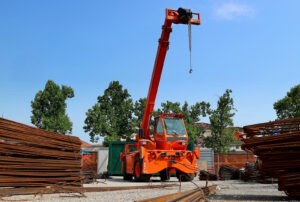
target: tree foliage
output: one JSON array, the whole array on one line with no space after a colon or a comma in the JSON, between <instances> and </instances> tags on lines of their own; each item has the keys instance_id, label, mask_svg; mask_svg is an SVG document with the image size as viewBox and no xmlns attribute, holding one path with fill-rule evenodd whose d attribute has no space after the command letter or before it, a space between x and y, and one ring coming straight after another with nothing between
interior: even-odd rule
<instances>
[{"instance_id":1,"label":"tree foliage","mask_svg":"<svg viewBox=\"0 0 300 202\"><path fill-rule=\"evenodd\" d=\"M104 145L108 146L108 142L123 139L130 140L136 127L140 127L141 124L146 103L146 98L141 98L133 104L131 97L126 88L124 91L122 86L117 80L110 83L108 88L104 91L104 95L98 97L98 101L92 108L87 111L85 120L84 131L89 133L90 138L92 142L97 142L100 137L104 137ZM186 127L190 140L196 142L200 134L204 132L202 127L193 125L200 120L200 116L206 116L210 110L210 104L205 102L200 102L190 106L186 101L182 107L179 102L173 102L167 101L161 104L161 108L159 108L152 113L154 117L162 113L182 113L185 121Z\"/></svg>"},{"instance_id":2,"label":"tree foliage","mask_svg":"<svg viewBox=\"0 0 300 202\"><path fill-rule=\"evenodd\" d=\"M232 126L233 126L233 121L232 119L235 114L233 111L235 111L234 104L233 100L230 95L233 92L230 90L226 90L226 92L219 98L217 106L217 109L211 111L210 119L211 127L211 136L206 137L204 141L204 145L209 148L213 148L216 153L228 152L229 150L230 144L235 140L234 137L233 132L226 130L227 127Z\"/></svg>"},{"instance_id":3,"label":"tree foliage","mask_svg":"<svg viewBox=\"0 0 300 202\"><path fill-rule=\"evenodd\" d=\"M146 98L140 98L139 100L135 102L134 107L134 113L135 117L133 119L133 123L134 127L140 127L143 117L143 115L146 103Z\"/></svg>"},{"instance_id":4,"label":"tree foliage","mask_svg":"<svg viewBox=\"0 0 300 202\"><path fill-rule=\"evenodd\" d=\"M292 87L285 97L275 102L273 106L276 112L278 119L284 119L291 118L300 117L300 85L295 85L297 86Z\"/></svg>"},{"instance_id":5,"label":"tree foliage","mask_svg":"<svg viewBox=\"0 0 300 202\"><path fill-rule=\"evenodd\" d=\"M130 140L130 136L131 136L133 132L132 121L133 107L133 103L130 95L127 90L122 88L124 87L117 81L112 81L104 92L103 96L98 96L98 101L92 108L87 111L85 120L84 131L89 133L90 138L92 142L97 142L100 136L104 137L103 145L107 146L109 142L122 139Z\"/></svg>"},{"instance_id":6,"label":"tree foliage","mask_svg":"<svg viewBox=\"0 0 300 202\"><path fill-rule=\"evenodd\" d=\"M45 86L44 90L39 90L34 99L31 103L32 111L31 122L36 126L43 129L54 132L58 132L64 134L70 134L72 131L72 123L70 119L66 113L66 106L67 108L66 99L74 97L74 93L73 88L62 85L62 87L56 84L52 80L48 80Z\"/></svg>"}]
</instances>

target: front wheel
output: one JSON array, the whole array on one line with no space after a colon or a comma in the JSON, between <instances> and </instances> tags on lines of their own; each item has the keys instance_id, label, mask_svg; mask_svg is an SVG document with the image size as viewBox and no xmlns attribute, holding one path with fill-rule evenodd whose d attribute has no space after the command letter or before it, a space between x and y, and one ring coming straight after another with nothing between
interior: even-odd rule
<instances>
[{"instance_id":1,"label":"front wheel","mask_svg":"<svg viewBox=\"0 0 300 202\"><path fill-rule=\"evenodd\" d=\"M142 162L143 164L142 160L137 157L135 160L134 165L134 180L138 182L149 182L150 180L151 175L146 174L142 174Z\"/></svg>"},{"instance_id":2,"label":"front wheel","mask_svg":"<svg viewBox=\"0 0 300 202\"><path fill-rule=\"evenodd\" d=\"M165 170L160 171L160 175L161 181L166 181L170 180L170 175L168 171L166 170L168 169L163 169Z\"/></svg>"},{"instance_id":3,"label":"front wheel","mask_svg":"<svg viewBox=\"0 0 300 202\"><path fill-rule=\"evenodd\" d=\"M133 175L132 174L128 174L126 171L126 165L127 167L126 162L126 158L124 161L124 168L123 175L123 179L127 181L131 181L133 177Z\"/></svg>"}]
</instances>

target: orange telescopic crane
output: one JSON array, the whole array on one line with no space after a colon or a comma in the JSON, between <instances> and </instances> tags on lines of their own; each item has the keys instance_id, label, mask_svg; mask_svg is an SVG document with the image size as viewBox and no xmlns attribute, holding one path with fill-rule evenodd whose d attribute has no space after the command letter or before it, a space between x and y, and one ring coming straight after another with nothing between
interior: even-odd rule
<instances>
[{"instance_id":1,"label":"orange telescopic crane","mask_svg":"<svg viewBox=\"0 0 300 202\"><path fill-rule=\"evenodd\" d=\"M151 136L149 127L151 116L153 112L154 106L162 71L167 51L169 47L169 38L172 31L172 24L188 24L190 32L190 25L200 25L200 13L192 13L190 9L179 8L178 10L166 9L166 16L161 35L155 61L150 85L146 105L144 111L143 118L139 132L136 136L137 143L133 144L127 144L125 148L125 154L121 153L122 167L123 176L125 180L131 180L133 176L136 181L149 181L152 174L159 173L162 181L169 179L170 173L176 173L177 177L184 181L188 181L193 179L197 170L197 161L200 157L200 150L198 147L193 151L187 151L188 137L184 123L182 114L162 114L154 118L154 127L153 136ZM135 151L128 151L131 146L135 146Z\"/></svg>"}]
</instances>

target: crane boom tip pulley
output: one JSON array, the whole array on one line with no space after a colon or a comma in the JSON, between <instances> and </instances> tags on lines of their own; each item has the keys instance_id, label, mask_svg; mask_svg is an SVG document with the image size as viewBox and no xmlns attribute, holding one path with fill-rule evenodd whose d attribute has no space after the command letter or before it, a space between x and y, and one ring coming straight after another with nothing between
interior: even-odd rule
<instances>
[{"instance_id":1,"label":"crane boom tip pulley","mask_svg":"<svg viewBox=\"0 0 300 202\"><path fill-rule=\"evenodd\" d=\"M180 8L178 10L168 9L167 7L166 12L166 20L170 21L175 24L188 24L190 23L195 25L199 25L201 24L200 13L194 13L190 10L192 9ZM193 18L193 16L196 16L196 18Z\"/></svg>"}]
</instances>

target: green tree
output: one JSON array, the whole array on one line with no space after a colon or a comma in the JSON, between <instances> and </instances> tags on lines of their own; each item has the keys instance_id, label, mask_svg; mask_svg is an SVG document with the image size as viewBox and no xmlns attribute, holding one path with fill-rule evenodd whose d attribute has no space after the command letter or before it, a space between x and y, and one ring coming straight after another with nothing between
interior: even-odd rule
<instances>
[{"instance_id":1,"label":"green tree","mask_svg":"<svg viewBox=\"0 0 300 202\"><path fill-rule=\"evenodd\" d=\"M139 100L135 102L133 111L135 116L133 120L134 124L133 123L134 127L140 127L143 117L143 115L146 103L146 98L140 98Z\"/></svg>"},{"instance_id":2,"label":"green tree","mask_svg":"<svg viewBox=\"0 0 300 202\"><path fill-rule=\"evenodd\" d=\"M236 127L231 127L224 129L223 134L225 138L224 139L225 145L230 145L228 147L226 146L224 149L224 153L233 152L237 151L235 150L236 148L235 149L231 149L232 143L237 142L235 141L239 141L234 134L236 132L240 130Z\"/></svg>"},{"instance_id":3,"label":"green tree","mask_svg":"<svg viewBox=\"0 0 300 202\"><path fill-rule=\"evenodd\" d=\"M222 134L219 139L219 140L222 144L222 146L219 150L219 152L218 151L218 149L215 150L214 147L217 146L213 143L217 142L212 139L213 134L212 136L210 136L206 137L204 143L205 147L209 148L213 148L216 153L222 153L226 153L231 152L231 150L230 148L232 143L238 139L234 136L234 133L239 129L233 128L225 128L222 133ZM214 138L216 138L215 136Z\"/></svg>"},{"instance_id":4,"label":"green tree","mask_svg":"<svg viewBox=\"0 0 300 202\"><path fill-rule=\"evenodd\" d=\"M109 86L104 92L104 96L98 96L98 101L92 108L87 111L85 120L84 131L89 133L90 138L92 142L96 142L99 140L99 136L104 137L103 145L108 146L109 142L118 140L123 139L129 140L133 132L132 113L133 115L133 103L130 95L127 90L122 88L124 87L117 81L111 81Z\"/></svg>"},{"instance_id":5,"label":"green tree","mask_svg":"<svg viewBox=\"0 0 300 202\"><path fill-rule=\"evenodd\" d=\"M146 104L147 98L140 98L139 100L135 102L134 106L134 110L133 127L138 128L139 128L142 122L143 118L144 111ZM153 111L152 117L155 117L161 113L160 109ZM154 121L152 118L150 121L150 126L152 126L154 125ZM153 133L153 127L150 127L150 132Z\"/></svg>"},{"instance_id":6,"label":"green tree","mask_svg":"<svg viewBox=\"0 0 300 202\"><path fill-rule=\"evenodd\" d=\"M226 132L226 127L233 126L233 119L232 119L235 114L233 111L235 111L233 98L231 98L230 93L231 95L232 91L227 89L225 93L219 98L217 105L217 109L211 111L210 119L211 127L211 136L206 137L204 140L204 145L209 148L213 148L214 152L218 154L218 166L217 171L219 171L219 153L227 152L229 149L230 145L234 140L233 135L234 134L227 131Z\"/></svg>"},{"instance_id":7,"label":"green tree","mask_svg":"<svg viewBox=\"0 0 300 202\"><path fill-rule=\"evenodd\" d=\"M285 97L281 99L274 103L273 107L276 112L278 119L284 119L291 118L300 117L300 85L295 85L297 86L292 87Z\"/></svg>"},{"instance_id":8,"label":"green tree","mask_svg":"<svg viewBox=\"0 0 300 202\"><path fill-rule=\"evenodd\" d=\"M54 132L58 132L64 134L70 134L72 131L72 123L70 119L66 113L66 106L67 108L66 99L74 97L74 92L72 88L63 85L61 87L53 82L52 80L48 80L45 86L44 90L39 90L34 99L31 103L32 111L31 122L36 126L43 129Z\"/></svg>"},{"instance_id":9,"label":"green tree","mask_svg":"<svg viewBox=\"0 0 300 202\"><path fill-rule=\"evenodd\" d=\"M163 113L182 113L180 106L180 103L178 102L174 102L166 101L165 103L161 103L161 109L158 109L159 113L161 111Z\"/></svg>"}]
</instances>

